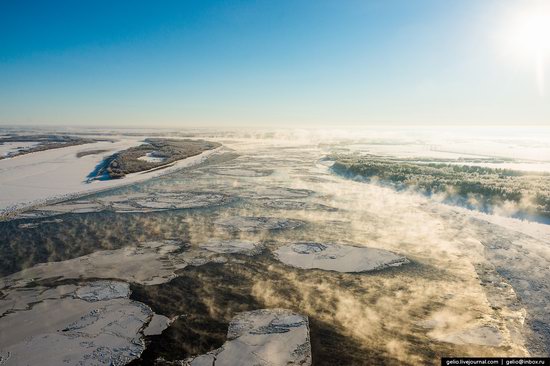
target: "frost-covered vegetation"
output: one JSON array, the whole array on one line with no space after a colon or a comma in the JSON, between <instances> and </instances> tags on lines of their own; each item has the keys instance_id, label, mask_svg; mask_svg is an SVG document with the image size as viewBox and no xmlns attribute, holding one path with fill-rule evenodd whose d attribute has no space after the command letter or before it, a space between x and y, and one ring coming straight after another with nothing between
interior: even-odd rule
<instances>
[{"instance_id":1,"label":"frost-covered vegetation","mask_svg":"<svg viewBox=\"0 0 550 366\"><path fill-rule=\"evenodd\" d=\"M14 147L11 151L7 151L5 155L0 154L0 159L8 158L30 153L66 147L79 145L105 140L101 140L65 135L46 134L32 135L26 135L10 134L6 136L0 137L0 146L5 145L13 145Z\"/></svg>"},{"instance_id":2,"label":"frost-covered vegetation","mask_svg":"<svg viewBox=\"0 0 550 366\"><path fill-rule=\"evenodd\" d=\"M545 222L550 220L550 173L528 172L442 162L427 162L397 159L372 155L349 155L335 154L329 157L335 161L331 168L333 172L352 178L365 179L391 185L399 189L413 189L430 196L434 196L446 202L491 213L498 213L516 217L530 218Z\"/></svg>"},{"instance_id":3,"label":"frost-covered vegetation","mask_svg":"<svg viewBox=\"0 0 550 366\"><path fill-rule=\"evenodd\" d=\"M134 173L155 168L172 163L178 160L184 159L221 146L219 143L200 140L188 140L156 139L146 139L144 144L121 151L106 159L103 165L95 172L93 172L89 178L95 178L102 177L106 175L110 178L122 178L127 174ZM149 155L147 154L153 154L158 158L163 158L158 161L148 161L139 158Z\"/></svg>"}]
</instances>

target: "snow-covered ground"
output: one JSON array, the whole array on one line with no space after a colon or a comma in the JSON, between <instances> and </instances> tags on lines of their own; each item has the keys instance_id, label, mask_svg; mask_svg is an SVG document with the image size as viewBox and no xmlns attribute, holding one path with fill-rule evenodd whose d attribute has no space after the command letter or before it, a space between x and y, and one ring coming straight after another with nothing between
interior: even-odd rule
<instances>
[{"instance_id":1,"label":"snow-covered ground","mask_svg":"<svg viewBox=\"0 0 550 366\"><path fill-rule=\"evenodd\" d=\"M3 142L5 143L0 144L0 157L5 157L17 152L27 150L36 146L40 144L40 142Z\"/></svg>"},{"instance_id":2,"label":"snow-covered ground","mask_svg":"<svg viewBox=\"0 0 550 366\"><path fill-rule=\"evenodd\" d=\"M371 134L366 133L363 142L359 142L342 144L342 148L353 152L366 153L397 158L431 160L429 159L447 160L451 163L461 165L472 165L493 168L540 172L550 172L550 133L548 129L542 129L529 133L529 129L520 130L492 129L488 131L480 130L447 130L443 129L430 131L420 129L416 131L405 131L386 136L378 140Z\"/></svg>"},{"instance_id":3,"label":"snow-covered ground","mask_svg":"<svg viewBox=\"0 0 550 366\"><path fill-rule=\"evenodd\" d=\"M216 150L210 150L198 155L177 162L164 169L130 174L121 179L113 180L96 180L88 182L86 178L105 157L114 153L140 144L142 138L129 138L125 137L113 142L105 141L82 145L36 152L10 159L0 160L0 213L4 210L18 209L56 199L100 190L141 181L172 171L199 163L208 156L216 152ZM99 154L93 154L77 157L77 153L94 150L106 150Z\"/></svg>"},{"instance_id":4,"label":"snow-covered ground","mask_svg":"<svg viewBox=\"0 0 550 366\"><path fill-rule=\"evenodd\" d=\"M145 155L138 158L138 160L142 160L148 162L157 163L161 163L165 161L167 159L166 158L162 156L158 156L158 152L155 151L155 152L148 153Z\"/></svg>"}]
</instances>

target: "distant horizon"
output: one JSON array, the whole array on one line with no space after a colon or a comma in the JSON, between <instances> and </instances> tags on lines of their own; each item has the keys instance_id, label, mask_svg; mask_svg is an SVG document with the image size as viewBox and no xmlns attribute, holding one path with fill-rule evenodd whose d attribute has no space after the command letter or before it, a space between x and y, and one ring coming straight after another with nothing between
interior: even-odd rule
<instances>
[{"instance_id":1,"label":"distant horizon","mask_svg":"<svg viewBox=\"0 0 550 366\"><path fill-rule=\"evenodd\" d=\"M550 124L449 124L445 125L437 124L368 124L336 125L320 125L316 126L310 125L283 124L275 125L260 125L256 124L248 125L168 125L112 125L104 124L87 125L55 124L8 124L0 123L0 128L13 129L24 128L49 129L61 129L106 130L110 129L115 130L150 130L154 129L167 130L214 130L218 129L235 130L243 129L258 130L349 130L387 130L410 129L427 130L432 129L436 131L441 130L522 130L526 132L530 132L534 130L546 130L550 131Z\"/></svg>"}]
</instances>

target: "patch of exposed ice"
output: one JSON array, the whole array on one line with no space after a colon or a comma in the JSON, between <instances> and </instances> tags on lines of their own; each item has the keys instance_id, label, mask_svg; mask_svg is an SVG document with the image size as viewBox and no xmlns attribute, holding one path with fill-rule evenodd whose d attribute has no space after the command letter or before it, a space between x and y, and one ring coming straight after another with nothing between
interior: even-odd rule
<instances>
[{"instance_id":1,"label":"patch of exposed ice","mask_svg":"<svg viewBox=\"0 0 550 366\"><path fill-rule=\"evenodd\" d=\"M267 366L290 365L300 365L307 366L311 365L311 350L309 334L309 325L307 317L284 309L264 309L240 313L234 317L229 326L227 340L222 347L206 354L185 360L183 364L189 366L215 365L220 366L226 365L231 366L248 365Z\"/></svg>"},{"instance_id":2,"label":"patch of exposed ice","mask_svg":"<svg viewBox=\"0 0 550 366\"><path fill-rule=\"evenodd\" d=\"M175 209L187 209L214 206L218 206L230 202L231 197L225 194L210 192L158 192L138 193L108 197L104 197L91 200L82 200L68 201L52 205L45 206L38 209L20 214L18 218L27 218L46 217L69 213L85 213L98 212L106 210L118 212L148 212Z\"/></svg>"},{"instance_id":3,"label":"patch of exposed ice","mask_svg":"<svg viewBox=\"0 0 550 366\"><path fill-rule=\"evenodd\" d=\"M310 269L314 268L342 272L361 272L377 270L389 267L402 265L409 262L406 258L392 252L380 249L354 246L340 244L305 242L291 244L280 247L274 252L275 256L282 262L290 266L306 269Z\"/></svg>"},{"instance_id":4,"label":"patch of exposed ice","mask_svg":"<svg viewBox=\"0 0 550 366\"><path fill-rule=\"evenodd\" d=\"M24 284L38 280L55 279L101 278L110 279L116 279L150 285L164 283L175 277L175 271L184 268L189 265L201 265L215 260L216 254L202 249L181 251L181 245L172 241L143 242L134 247L126 247L119 249L98 251L88 255L64 261L43 263L0 279L0 289L10 286L16 285L20 287Z\"/></svg>"},{"instance_id":5,"label":"patch of exposed ice","mask_svg":"<svg viewBox=\"0 0 550 366\"><path fill-rule=\"evenodd\" d=\"M159 154L159 152L157 151L152 151L154 152L150 152L145 155L138 158L138 160L140 160L153 163L160 163L165 162L167 158L163 154Z\"/></svg>"},{"instance_id":6,"label":"patch of exposed ice","mask_svg":"<svg viewBox=\"0 0 550 366\"><path fill-rule=\"evenodd\" d=\"M231 199L226 195L220 193L204 192L181 192L179 193L153 193L142 199L138 199L130 202L139 208L162 209L177 209L194 208L220 205L228 202Z\"/></svg>"},{"instance_id":7,"label":"patch of exposed ice","mask_svg":"<svg viewBox=\"0 0 550 366\"><path fill-rule=\"evenodd\" d=\"M59 299L57 298L72 296L77 288L77 285L61 285L54 288L50 288L41 286L25 287L11 289L0 298L0 317L1 317L8 313L29 309L32 304L49 299Z\"/></svg>"},{"instance_id":8,"label":"patch of exposed ice","mask_svg":"<svg viewBox=\"0 0 550 366\"><path fill-rule=\"evenodd\" d=\"M110 281L99 281L77 287L72 296L67 296L67 285L63 289L53 288L49 298L45 299L41 288L29 288L26 299L27 305L0 318L0 354L2 358L2 365L123 365L139 357L145 348L142 331L146 324L150 323L154 314L148 306L129 299L129 289L128 284ZM72 290L77 286L71 285ZM20 291L16 289L8 291Z\"/></svg>"},{"instance_id":9,"label":"patch of exposed ice","mask_svg":"<svg viewBox=\"0 0 550 366\"><path fill-rule=\"evenodd\" d=\"M130 294L130 288L128 283L113 281L98 281L82 286L75 291L75 297L83 300L92 302L118 298L128 298Z\"/></svg>"},{"instance_id":10,"label":"patch of exposed ice","mask_svg":"<svg viewBox=\"0 0 550 366\"><path fill-rule=\"evenodd\" d=\"M236 231L251 232L269 230L269 231L274 230L293 229L302 226L303 222L299 220L270 217L244 216L233 216L231 217L223 218L216 220L215 224L229 231Z\"/></svg>"},{"instance_id":11,"label":"patch of exposed ice","mask_svg":"<svg viewBox=\"0 0 550 366\"><path fill-rule=\"evenodd\" d=\"M172 322L171 318L158 314L154 314L151 320L147 326L143 333L146 336L156 335L160 335Z\"/></svg>"}]
</instances>

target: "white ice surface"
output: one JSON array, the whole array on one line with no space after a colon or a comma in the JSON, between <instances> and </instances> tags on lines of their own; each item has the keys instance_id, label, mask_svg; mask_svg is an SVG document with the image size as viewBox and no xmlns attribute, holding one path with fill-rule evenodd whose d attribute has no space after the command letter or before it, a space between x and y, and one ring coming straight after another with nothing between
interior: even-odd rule
<instances>
[{"instance_id":1,"label":"white ice surface","mask_svg":"<svg viewBox=\"0 0 550 366\"><path fill-rule=\"evenodd\" d=\"M123 365L138 357L145 348L142 330L152 318L154 314L148 306L129 299L128 283L101 281L78 287L74 293L67 293L68 285L58 291L54 289L48 290L50 294L45 299L41 288L31 288L26 291L26 306L21 306L14 311L0 318L0 366L21 365ZM19 289L8 290L8 298L15 290L16 296Z\"/></svg>"},{"instance_id":2,"label":"white ice surface","mask_svg":"<svg viewBox=\"0 0 550 366\"><path fill-rule=\"evenodd\" d=\"M164 283L169 281L176 276L174 272L190 265L195 266L213 262L222 263L226 260L218 254L209 250L199 249L191 249L180 252L181 246L169 241L139 243L135 246L112 250L102 250L83 256L63 261L42 263L36 265L0 279L0 289L16 286L20 287L30 282L42 279L62 278L67 279L90 278L117 279L149 285Z\"/></svg>"},{"instance_id":3,"label":"white ice surface","mask_svg":"<svg viewBox=\"0 0 550 366\"><path fill-rule=\"evenodd\" d=\"M217 150L206 151L201 154L178 161L164 169L130 174L121 179L87 182L86 178L103 159L104 157L133 146L139 145L141 140L137 138L124 138L114 142L100 142L43 151L28 154L11 159L0 160L0 211L8 209L21 208L44 202L53 199L115 187L144 180L199 163ZM76 156L79 151L97 150L108 150L101 154L87 155L80 158Z\"/></svg>"},{"instance_id":4,"label":"white ice surface","mask_svg":"<svg viewBox=\"0 0 550 366\"><path fill-rule=\"evenodd\" d=\"M310 269L314 268L342 272L359 272L375 270L386 268L392 266L398 266L409 262L407 259L394 253L380 249L337 244L305 243L296 243L280 247L275 252L276 257L283 263L296 267L306 269Z\"/></svg>"},{"instance_id":5,"label":"white ice surface","mask_svg":"<svg viewBox=\"0 0 550 366\"><path fill-rule=\"evenodd\" d=\"M147 154L138 158L138 160L147 161L145 162L159 163L163 162L167 159L164 157L160 156L156 156L155 152L150 152L152 153L147 153Z\"/></svg>"},{"instance_id":6,"label":"white ice surface","mask_svg":"<svg viewBox=\"0 0 550 366\"><path fill-rule=\"evenodd\" d=\"M222 347L206 354L186 360L183 365L194 366L210 365L223 366L243 366L247 365L268 366L298 365L307 366L311 365L311 351L308 318L284 309L263 309L241 313L233 318L229 326L227 340Z\"/></svg>"},{"instance_id":7,"label":"white ice surface","mask_svg":"<svg viewBox=\"0 0 550 366\"><path fill-rule=\"evenodd\" d=\"M145 336L156 335L160 335L171 323L171 319L170 319L165 316L158 314L154 314L146 329L143 332Z\"/></svg>"},{"instance_id":8,"label":"white ice surface","mask_svg":"<svg viewBox=\"0 0 550 366\"><path fill-rule=\"evenodd\" d=\"M19 150L26 150L36 146L40 144L40 142L5 142L2 144L0 144L0 156L4 157Z\"/></svg>"}]
</instances>

